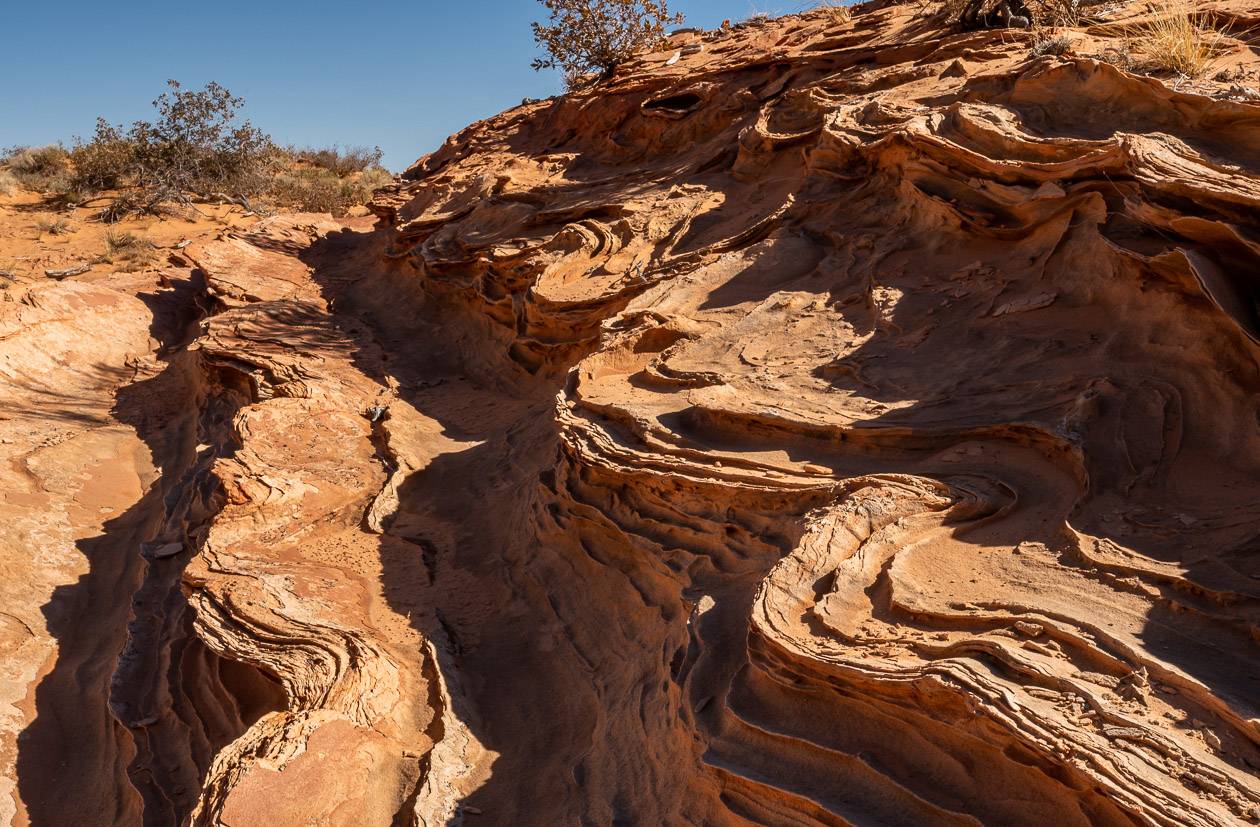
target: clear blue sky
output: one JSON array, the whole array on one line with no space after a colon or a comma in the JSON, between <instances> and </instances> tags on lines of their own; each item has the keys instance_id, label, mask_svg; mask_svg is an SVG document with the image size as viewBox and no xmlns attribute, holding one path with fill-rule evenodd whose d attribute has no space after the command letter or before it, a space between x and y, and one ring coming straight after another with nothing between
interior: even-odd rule
<instances>
[{"instance_id":1,"label":"clear blue sky","mask_svg":"<svg viewBox=\"0 0 1260 827\"><path fill-rule=\"evenodd\" d=\"M528 24L546 13L537 0L500 0L341 2L277 0L213 0L206 2L131 0L112 2L68 0L52 3L8 3L2 14L6 32L0 54L0 147L49 143L92 134L97 115L116 123L149 117L167 77L196 88L213 79L246 99L245 115L284 145L380 145L389 168L401 170L468 123L518 104L523 97L545 97L561 90L555 72L535 73L528 65L537 52ZM738 21L756 12L788 14L817 4L806 0L673 0L670 8L686 13L689 24L713 28L726 18Z\"/></svg>"}]
</instances>

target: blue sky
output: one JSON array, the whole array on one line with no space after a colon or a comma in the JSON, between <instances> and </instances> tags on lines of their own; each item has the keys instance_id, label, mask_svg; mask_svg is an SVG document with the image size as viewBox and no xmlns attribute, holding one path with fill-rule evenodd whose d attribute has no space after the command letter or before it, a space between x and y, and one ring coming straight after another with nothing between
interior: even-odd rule
<instances>
[{"instance_id":1,"label":"blue sky","mask_svg":"<svg viewBox=\"0 0 1260 827\"><path fill-rule=\"evenodd\" d=\"M381 1L367 3L277 0L199 2L130 0L114 3L66 0L56 3L12 3L4 10L5 46L0 51L0 147L49 143L91 133L98 115L119 123L152 115L151 103L171 77L196 88L213 79L246 99L245 115L284 145L381 145L390 169L402 169L468 123L519 103L524 96L545 97L561 90L555 72L535 73L528 65L537 52L528 25L546 13L537 0ZM726 18L738 21L756 12L791 13L816 4L801 0L673 0L671 8L686 13L689 24L713 28Z\"/></svg>"}]
</instances>

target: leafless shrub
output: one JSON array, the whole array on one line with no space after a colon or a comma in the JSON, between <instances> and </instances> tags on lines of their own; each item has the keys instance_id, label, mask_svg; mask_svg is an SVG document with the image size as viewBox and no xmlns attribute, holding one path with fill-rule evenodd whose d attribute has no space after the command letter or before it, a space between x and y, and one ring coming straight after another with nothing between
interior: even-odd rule
<instances>
[{"instance_id":1,"label":"leafless shrub","mask_svg":"<svg viewBox=\"0 0 1260 827\"><path fill-rule=\"evenodd\" d=\"M116 223L129 216L146 212L146 205L131 195L125 192L112 198L99 212L96 217L105 223L111 224ZM149 205L147 211L154 212L161 208L157 205Z\"/></svg>"},{"instance_id":2,"label":"leafless shrub","mask_svg":"<svg viewBox=\"0 0 1260 827\"><path fill-rule=\"evenodd\" d=\"M598 72L602 78L611 75L615 68L636 52L655 46L664 38L666 26L681 24L684 16L668 12L667 0L538 0L550 11L548 24L534 22L532 26L535 41L547 52L546 56L535 59L532 65L535 70L559 68L563 72L569 88L577 87L591 72Z\"/></svg>"}]
</instances>

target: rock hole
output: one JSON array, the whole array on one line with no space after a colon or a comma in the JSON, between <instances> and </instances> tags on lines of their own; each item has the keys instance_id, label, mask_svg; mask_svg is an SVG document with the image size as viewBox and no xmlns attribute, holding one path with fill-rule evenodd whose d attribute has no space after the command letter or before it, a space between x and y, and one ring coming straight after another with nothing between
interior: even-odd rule
<instances>
[{"instance_id":1,"label":"rock hole","mask_svg":"<svg viewBox=\"0 0 1260 827\"><path fill-rule=\"evenodd\" d=\"M278 681L262 670L240 661L217 657L219 678L223 687L235 702L238 716L247 729L268 713L285 709L287 702L285 692Z\"/></svg>"},{"instance_id":2,"label":"rock hole","mask_svg":"<svg viewBox=\"0 0 1260 827\"><path fill-rule=\"evenodd\" d=\"M689 113L700 106L703 100L697 93L686 92L648 101L642 107L644 111L658 111L664 113L681 115Z\"/></svg>"}]
</instances>

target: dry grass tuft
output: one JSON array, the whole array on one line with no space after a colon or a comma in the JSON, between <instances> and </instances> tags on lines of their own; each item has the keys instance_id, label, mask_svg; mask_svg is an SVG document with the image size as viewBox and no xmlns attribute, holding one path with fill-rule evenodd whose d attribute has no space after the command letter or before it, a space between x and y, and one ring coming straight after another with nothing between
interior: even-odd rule
<instances>
[{"instance_id":1,"label":"dry grass tuft","mask_svg":"<svg viewBox=\"0 0 1260 827\"><path fill-rule=\"evenodd\" d=\"M1032 45L1030 52L1030 57L1039 57L1047 55L1062 55L1070 51L1073 42L1067 35L1060 33L1053 33L1039 28L1034 33Z\"/></svg>"},{"instance_id":2,"label":"dry grass tuft","mask_svg":"<svg viewBox=\"0 0 1260 827\"><path fill-rule=\"evenodd\" d=\"M71 232L72 228L71 223L65 218L53 216L42 216L37 218L35 223L37 231L41 234L58 235L62 235Z\"/></svg>"},{"instance_id":3,"label":"dry grass tuft","mask_svg":"<svg viewBox=\"0 0 1260 827\"><path fill-rule=\"evenodd\" d=\"M1135 46L1147 57L1147 64L1154 69L1169 71L1188 78L1200 77L1217 52L1224 34L1218 30L1201 24L1192 0L1156 0L1151 20L1134 28Z\"/></svg>"},{"instance_id":4,"label":"dry grass tuft","mask_svg":"<svg viewBox=\"0 0 1260 827\"><path fill-rule=\"evenodd\" d=\"M18 179L9 170L0 170L0 195L11 195L15 193L19 187Z\"/></svg>"},{"instance_id":5,"label":"dry grass tuft","mask_svg":"<svg viewBox=\"0 0 1260 827\"><path fill-rule=\"evenodd\" d=\"M106 253L100 258L103 262L123 265L119 268L126 271L138 270L153 262L156 257L156 249L152 243L135 233L110 231L105 235Z\"/></svg>"}]
</instances>

